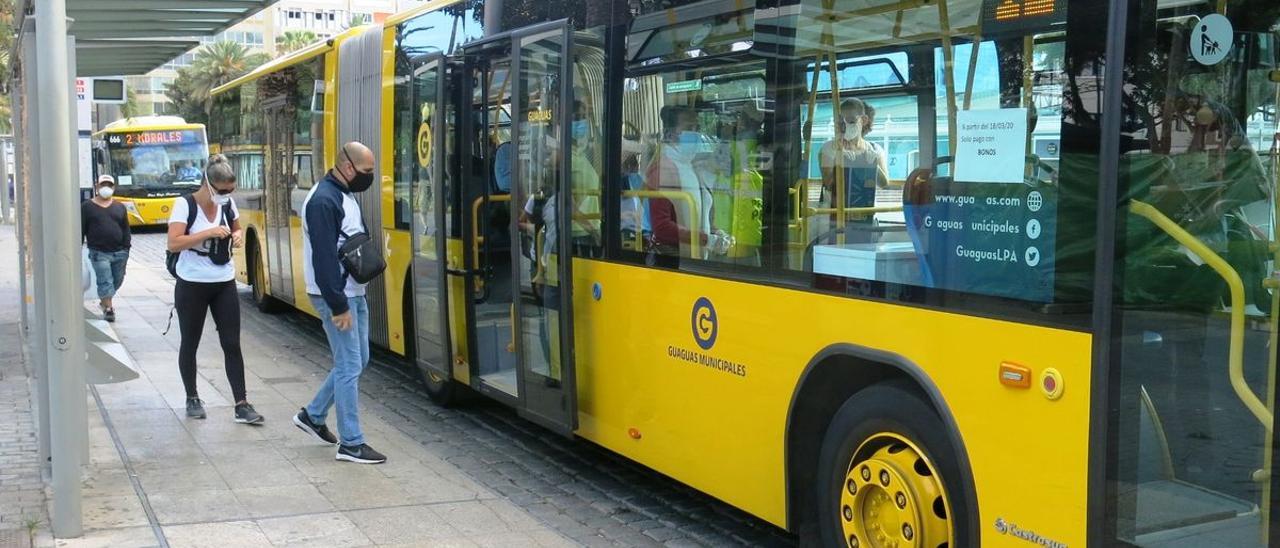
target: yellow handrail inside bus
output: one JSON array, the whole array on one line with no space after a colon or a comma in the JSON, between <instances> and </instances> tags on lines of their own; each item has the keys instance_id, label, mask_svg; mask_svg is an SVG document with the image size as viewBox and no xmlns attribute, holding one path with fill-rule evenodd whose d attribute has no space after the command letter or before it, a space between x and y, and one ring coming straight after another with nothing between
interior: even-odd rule
<instances>
[{"instance_id":1,"label":"yellow handrail inside bus","mask_svg":"<svg viewBox=\"0 0 1280 548\"><path fill-rule=\"evenodd\" d=\"M480 254L479 250L484 241L484 236L480 234L479 225L479 211L481 204L485 202L486 198L491 202L511 202L511 194L504 195L498 195L482 196L475 199L472 205L472 218L473 252L473 266L478 266Z\"/></svg>"},{"instance_id":2,"label":"yellow handrail inside bus","mask_svg":"<svg viewBox=\"0 0 1280 548\"><path fill-rule=\"evenodd\" d=\"M1228 370L1232 387L1243 404L1262 424L1269 433L1273 430L1273 419L1267 407L1248 386L1243 376L1243 356L1245 317L1245 298L1243 281L1235 269L1210 248L1150 204L1134 200L1129 204L1130 211L1149 220L1180 244L1184 246L1206 263L1229 285L1231 306Z\"/></svg>"},{"instance_id":3,"label":"yellow handrail inside bus","mask_svg":"<svg viewBox=\"0 0 1280 548\"><path fill-rule=\"evenodd\" d=\"M686 204L690 213L690 253L693 258L700 258L700 226L700 212L691 194L683 191L630 190L622 192L623 198L662 198L672 200L680 200Z\"/></svg>"}]
</instances>

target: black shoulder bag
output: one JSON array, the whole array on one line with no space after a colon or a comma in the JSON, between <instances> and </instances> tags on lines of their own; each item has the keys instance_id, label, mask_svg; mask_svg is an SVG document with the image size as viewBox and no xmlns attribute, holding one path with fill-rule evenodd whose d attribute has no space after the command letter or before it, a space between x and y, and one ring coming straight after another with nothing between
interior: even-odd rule
<instances>
[{"instance_id":1,"label":"black shoulder bag","mask_svg":"<svg viewBox=\"0 0 1280 548\"><path fill-rule=\"evenodd\" d=\"M338 253L341 264L348 275L358 283L365 284L379 276L387 267L378 243L366 231L355 234L348 234L344 231L339 231L347 238L338 249Z\"/></svg>"}]
</instances>

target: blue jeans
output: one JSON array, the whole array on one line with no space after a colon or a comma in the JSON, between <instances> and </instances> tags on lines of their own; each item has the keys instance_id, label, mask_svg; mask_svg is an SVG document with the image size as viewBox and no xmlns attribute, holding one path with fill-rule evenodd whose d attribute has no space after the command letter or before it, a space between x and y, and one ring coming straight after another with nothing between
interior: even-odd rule
<instances>
[{"instance_id":1,"label":"blue jeans","mask_svg":"<svg viewBox=\"0 0 1280 548\"><path fill-rule=\"evenodd\" d=\"M121 286L124 278L129 254L127 249L114 252L106 252L89 249L88 256L96 277L97 294L100 299L112 298Z\"/></svg>"},{"instance_id":2,"label":"blue jeans","mask_svg":"<svg viewBox=\"0 0 1280 548\"><path fill-rule=\"evenodd\" d=\"M337 427L341 445L356 446L365 443L359 423L358 410L358 380L369 359L369 312L365 296L347 298L348 304L352 317L352 326L345 331L339 330L332 321L332 311L321 296L308 295L322 320L333 357L334 365L322 386L305 410L315 424L324 424L328 410L336 404L337 412Z\"/></svg>"}]
</instances>

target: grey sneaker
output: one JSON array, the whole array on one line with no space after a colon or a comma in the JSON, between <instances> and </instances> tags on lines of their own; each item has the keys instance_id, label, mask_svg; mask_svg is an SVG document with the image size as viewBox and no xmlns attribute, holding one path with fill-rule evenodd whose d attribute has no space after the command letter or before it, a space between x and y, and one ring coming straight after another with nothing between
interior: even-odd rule
<instances>
[{"instance_id":1,"label":"grey sneaker","mask_svg":"<svg viewBox=\"0 0 1280 548\"><path fill-rule=\"evenodd\" d=\"M331 445L338 443L336 436L323 424L316 424L310 417L304 407L299 413L294 416L292 420L296 427L314 437L318 440Z\"/></svg>"},{"instance_id":2,"label":"grey sneaker","mask_svg":"<svg viewBox=\"0 0 1280 548\"><path fill-rule=\"evenodd\" d=\"M186 403L186 414L188 418L202 419L206 419L206 412L205 412L202 400L198 398L187 398Z\"/></svg>"},{"instance_id":3,"label":"grey sneaker","mask_svg":"<svg viewBox=\"0 0 1280 548\"><path fill-rule=\"evenodd\" d=\"M335 460L352 462L363 464L378 464L386 462L386 457L373 449L368 444L362 444L357 446L340 445L336 455Z\"/></svg>"},{"instance_id":4,"label":"grey sneaker","mask_svg":"<svg viewBox=\"0 0 1280 548\"><path fill-rule=\"evenodd\" d=\"M262 424L265 420L263 416L256 412L252 405L246 403L235 405L235 422L245 424L257 425Z\"/></svg>"}]
</instances>

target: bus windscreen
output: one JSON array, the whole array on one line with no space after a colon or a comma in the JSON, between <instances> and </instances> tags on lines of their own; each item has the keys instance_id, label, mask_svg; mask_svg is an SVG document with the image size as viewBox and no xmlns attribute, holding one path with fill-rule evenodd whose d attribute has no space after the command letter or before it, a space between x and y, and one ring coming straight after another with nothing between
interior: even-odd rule
<instances>
[{"instance_id":1,"label":"bus windscreen","mask_svg":"<svg viewBox=\"0 0 1280 548\"><path fill-rule=\"evenodd\" d=\"M112 174L116 177L119 193L124 196L140 193L150 196L157 195L177 195L185 191L182 187L198 185L201 181L208 150L203 132L198 130L157 130L110 134L106 139Z\"/></svg>"}]
</instances>

